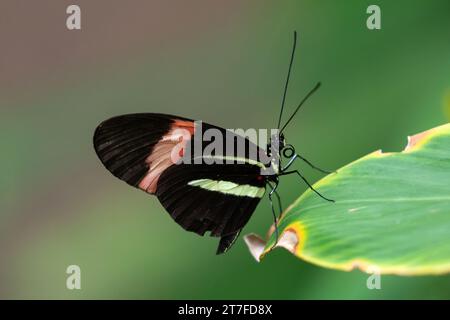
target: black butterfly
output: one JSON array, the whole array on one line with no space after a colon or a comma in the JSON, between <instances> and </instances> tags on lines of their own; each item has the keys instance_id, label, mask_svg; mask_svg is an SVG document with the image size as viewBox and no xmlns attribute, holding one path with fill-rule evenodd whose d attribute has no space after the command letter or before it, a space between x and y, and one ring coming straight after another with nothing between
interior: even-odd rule
<instances>
[{"instance_id":1,"label":"black butterfly","mask_svg":"<svg viewBox=\"0 0 450 320\"><path fill-rule=\"evenodd\" d=\"M117 116L103 122L97 127L93 138L95 151L104 165L112 174L131 185L156 196L175 221L186 230L202 235L209 231L211 236L220 238L217 254L226 252L234 243L242 229L248 221L265 192L266 188L270 188L269 197L275 222L277 218L272 200L273 194L277 197L280 213L282 212L280 198L276 191L280 175L296 174L314 191L325 200L332 201L319 194L297 170L287 170L296 159L301 159L314 168L326 173L295 152L294 146L285 144L283 131L309 96L320 87L320 82L304 98L284 125L280 128L281 121L296 45L296 32L294 32L294 43L286 81L278 123L279 133L272 136L266 150L261 149L246 138L235 134L225 129L205 123L200 126L193 120L171 115L150 113L132 114ZM215 150L211 157L215 159L227 160L226 163L210 162L203 153L199 156L192 152L199 137L212 128L232 139L234 146L242 143L246 146L244 155L231 154ZM289 159L285 166L277 165L272 159L278 159L280 155ZM208 146L209 142L201 139L200 143L202 153ZM269 174L261 174L264 169L271 170ZM188 162L179 161L188 158ZM260 159L265 158L265 162Z\"/></svg>"}]
</instances>

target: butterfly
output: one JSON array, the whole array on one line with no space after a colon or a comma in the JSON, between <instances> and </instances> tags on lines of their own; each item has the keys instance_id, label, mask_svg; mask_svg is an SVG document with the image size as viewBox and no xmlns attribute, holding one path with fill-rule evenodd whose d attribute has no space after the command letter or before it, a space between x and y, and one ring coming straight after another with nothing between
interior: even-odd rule
<instances>
[{"instance_id":1,"label":"butterfly","mask_svg":"<svg viewBox=\"0 0 450 320\"><path fill-rule=\"evenodd\" d=\"M319 87L320 82L306 95L282 127L281 122L289 80L295 53L297 35L294 31L294 42L279 117L276 134L272 134L265 150L245 137L218 126L178 116L156 113L145 113L121 115L109 119L103 122L96 128L93 139L94 147L97 155L103 164L113 175L134 187L156 196L164 208L177 223L186 230L203 236L208 231L212 237L220 237L217 254L225 253L235 242L243 228L249 220L266 191L270 189L269 196L274 222L278 220L273 203L273 195L277 198L280 215L282 211L281 200L276 190L281 176L296 174L315 192L325 200L332 201L317 192L298 170L288 170L297 159L303 160L312 167L325 173L330 173L317 167L296 152L293 146L285 143L283 131L304 103ZM231 155L226 148L205 152L211 145L210 139L205 139L205 135L212 131L222 135L232 141L233 151ZM237 153L237 146L244 146L244 152ZM280 157L288 161L283 167ZM191 152L197 149L201 152Z\"/></svg>"}]
</instances>

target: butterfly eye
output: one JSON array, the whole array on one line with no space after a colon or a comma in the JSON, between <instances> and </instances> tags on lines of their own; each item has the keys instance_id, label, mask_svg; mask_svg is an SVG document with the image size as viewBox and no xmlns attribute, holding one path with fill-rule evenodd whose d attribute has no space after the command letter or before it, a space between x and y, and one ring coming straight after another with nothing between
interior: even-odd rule
<instances>
[{"instance_id":1,"label":"butterfly eye","mask_svg":"<svg viewBox=\"0 0 450 320\"><path fill-rule=\"evenodd\" d=\"M293 146L289 144L285 146L282 151L284 157L289 158L290 158L295 154L295 150Z\"/></svg>"}]
</instances>

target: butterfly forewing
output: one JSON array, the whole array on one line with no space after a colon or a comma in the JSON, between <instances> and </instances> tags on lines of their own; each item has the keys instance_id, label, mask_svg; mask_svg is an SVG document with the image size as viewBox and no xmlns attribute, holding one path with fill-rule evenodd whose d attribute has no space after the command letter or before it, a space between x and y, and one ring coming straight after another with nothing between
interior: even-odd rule
<instances>
[{"instance_id":1,"label":"butterfly forewing","mask_svg":"<svg viewBox=\"0 0 450 320\"><path fill-rule=\"evenodd\" d=\"M94 137L94 147L101 161L112 174L131 185L156 196L175 221L185 229L203 235L209 231L213 237L221 237L218 253L225 252L235 241L240 231L248 221L264 193L266 181L260 176L260 171L263 166L258 160L259 155L265 152L247 139L218 127L203 122L200 126L192 120L170 115L145 113L125 115L112 118L102 123L97 127ZM221 132L226 139L232 138L235 144L245 143L245 154L229 153L229 150L216 150L211 154L203 154L210 141L203 140L203 133L209 129L214 129ZM200 137L200 154L196 149L194 133L196 137ZM198 157L208 158L208 162L199 161ZM211 157L216 161L211 163Z\"/></svg>"}]
</instances>

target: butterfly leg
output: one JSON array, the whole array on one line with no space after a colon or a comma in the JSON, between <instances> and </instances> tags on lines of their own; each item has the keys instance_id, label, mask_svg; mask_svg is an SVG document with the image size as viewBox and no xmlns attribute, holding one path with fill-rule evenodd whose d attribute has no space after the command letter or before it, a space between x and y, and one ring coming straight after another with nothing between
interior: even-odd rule
<instances>
[{"instance_id":1,"label":"butterfly leg","mask_svg":"<svg viewBox=\"0 0 450 320\"><path fill-rule=\"evenodd\" d=\"M275 186L272 186L273 185L269 183L270 188L271 186L271 191L269 193L269 199L271 207L274 223L276 240L275 241L275 242L271 249L273 249L277 243L278 241L279 235L277 223L278 221L277 215L276 215L274 206L273 201L272 195L274 194L277 196L278 200L280 200L278 194L276 193L276 189L278 186L278 184L275 184ZM279 201L280 209L281 207L281 202Z\"/></svg>"},{"instance_id":2,"label":"butterfly leg","mask_svg":"<svg viewBox=\"0 0 450 320\"><path fill-rule=\"evenodd\" d=\"M283 211L282 207L281 198L276 190L275 189L274 193L277 199L278 203L279 214L277 220L278 222L280 219Z\"/></svg>"},{"instance_id":3,"label":"butterfly leg","mask_svg":"<svg viewBox=\"0 0 450 320\"><path fill-rule=\"evenodd\" d=\"M290 159L288 163L283 167L281 171L284 171L288 169L294 162L297 158L301 159L303 161L308 164L311 168L319 171L323 173L328 174L332 173L332 172L325 170L322 169L318 167L313 164L308 160L300 155L296 153L290 158Z\"/></svg>"},{"instance_id":4,"label":"butterfly leg","mask_svg":"<svg viewBox=\"0 0 450 320\"><path fill-rule=\"evenodd\" d=\"M317 170L323 173L328 174L333 173L330 171L324 170L316 166L310 162L310 161L298 154L297 153L298 158L299 158L306 163L313 169Z\"/></svg>"},{"instance_id":5,"label":"butterfly leg","mask_svg":"<svg viewBox=\"0 0 450 320\"><path fill-rule=\"evenodd\" d=\"M330 202L335 202L334 200L326 198L326 197L321 194L316 190L312 187L312 186L306 179L298 170L292 170L294 171L289 171L281 173L280 175L285 175L294 174L294 173L298 175L308 186L312 191L313 191L319 196L323 199Z\"/></svg>"}]
</instances>

